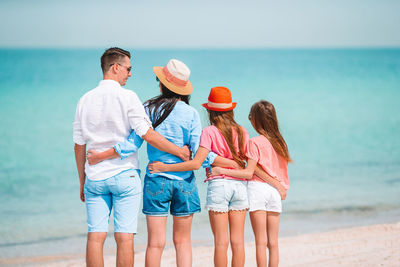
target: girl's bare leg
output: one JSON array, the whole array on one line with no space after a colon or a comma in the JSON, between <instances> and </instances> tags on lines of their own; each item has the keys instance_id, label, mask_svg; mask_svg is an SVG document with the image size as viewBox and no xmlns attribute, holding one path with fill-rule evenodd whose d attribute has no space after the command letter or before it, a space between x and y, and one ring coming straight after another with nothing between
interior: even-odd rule
<instances>
[{"instance_id":1,"label":"girl's bare leg","mask_svg":"<svg viewBox=\"0 0 400 267\"><path fill-rule=\"evenodd\" d=\"M267 212L267 228L268 246L267 244L269 251L269 261L268 266L271 267L277 267L279 263L279 258L278 239L279 229L280 217L280 213L274 212Z\"/></svg>"},{"instance_id":2,"label":"girl's bare leg","mask_svg":"<svg viewBox=\"0 0 400 267\"><path fill-rule=\"evenodd\" d=\"M159 267L161 262L161 258L166 242L166 227L167 217L150 216L148 214L146 217L147 224L148 238L147 249L146 247L145 266L147 267Z\"/></svg>"},{"instance_id":3,"label":"girl's bare leg","mask_svg":"<svg viewBox=\"0 0 400 267\"><path fill-rule=\"evenodd\" d=\"M192 259L191 236L191 227L192 223L193 215L189 215L191 216L179 217L173 216L173 240L176 252L176 259L177 267L181 267L192 266Z\"/></svg>"},{"instance_id":4,"label":"girl's bare leg","mask_svg":"<svg viewBox=\"0 0 400 267\"><path fill-rule=\"evenodd\" d=\"M266 267L267 265L267 259L266 252L268 240L267 237L267 212L262 210L258 210L256 211L250 212L250 218L255 238L256 254L257 267Z\"/></svg>"},{"instance_id":5,"label":"girl's bare leg","mask_svg":"<svg viewBox=\"0 0 400 267\"><path fill-rule=\"evenodd\" d=\"M244 234L244 226L246 213L246 209L241 211L229 211L229 218L230 238L230 242L232 250L232 267L243 267L245 262Z\"/></svg>"},{"instance_id":6,"label":"girl's bare leg","mask_svg":"<svg viewBox=\"0 0 400 267\"><path fill-rule=\"evenodd\" d=\"M214 237L214 267L227 267L227 251L229 243L229 236L228 213L225 213L209 211L209 218L211 227Z\"/></svg>"}]
</instances>

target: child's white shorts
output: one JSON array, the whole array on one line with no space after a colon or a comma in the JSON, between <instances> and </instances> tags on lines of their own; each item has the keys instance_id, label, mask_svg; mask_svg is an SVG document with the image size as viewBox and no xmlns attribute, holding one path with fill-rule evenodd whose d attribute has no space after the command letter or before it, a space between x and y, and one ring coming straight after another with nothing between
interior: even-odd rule
<instances>
[{"instance_id":1,"label":"child's white shorts","mask_svg":"<svg viewBox=\"0 0 400 267\"><path fill-rule=\"evenodd\" d=\"M250 205L249 212L259 210L263 210L265 211L281 213L282 211L282 204L281 197L278 191L273 187L267 183L260 182L256 181L248 181L248 191L249 207Z\"/></svg>"}]
</instances>

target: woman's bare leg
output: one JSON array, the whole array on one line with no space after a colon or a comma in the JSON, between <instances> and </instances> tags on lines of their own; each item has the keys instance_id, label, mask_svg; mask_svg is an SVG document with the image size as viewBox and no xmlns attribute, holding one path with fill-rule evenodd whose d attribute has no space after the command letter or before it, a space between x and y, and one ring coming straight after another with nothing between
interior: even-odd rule
<instances>
[{"instance_id":1,"label":"woman's bare leg","mask_svg":"<svg viewBox=\"0 0 400 267\"><path fill-rule=\"evenodd\" d=\"M192 266L192 259L191 236L191 227L192 223L193 215L182 217L173 216L173 240L176 252L176 259L177 267L186 267Z\"/></svg>"},{"instance_id":2,"label":"woman's bare leg","mask_svg":"<svg viewBox=\"0 0 400 267\"><path fill-rule=\"evenodd\" d=\"M146 218L147 224L148 238L147 249L146 247L145 266L148 267L159 267L161 262L161 258L166 242L166 227L167 217L163 216L164 217L152 216L147 215Z\"/></svg>"}]
</instances>

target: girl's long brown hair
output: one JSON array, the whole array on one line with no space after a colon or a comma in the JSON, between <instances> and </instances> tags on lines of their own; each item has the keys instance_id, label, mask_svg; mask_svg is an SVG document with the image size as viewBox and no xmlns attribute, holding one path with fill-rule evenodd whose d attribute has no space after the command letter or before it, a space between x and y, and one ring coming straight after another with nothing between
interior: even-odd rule
<instances>
[{"instance_id":1,"label":"girl's long brown hair","mask_svg":"<svg viewBox=\"0 0 400 267\"><path fill-rule=\"evenodd\" d=\"M245 151L244 133L240 125L236 123L234 119L234 115L233 111L223 111L225 112L209 110L207 109L209 116L209 120L211 124L218 128L221 133L225 139L231 152L233 156L234 161L238 163L242 167L244 167L244 160L246 160ZM239 151L236 151L234 144L233 137L233 131L236 131L238 135L238 143Z\"/></svg>"},{"instance_id":2,"label":"girl's long brown hair","mask_svg":"<svg viewBox=\"0 0 400 267\"><path fill-rule=\"evenodd\" d=\"M276 152L281 156L287 160L287 162L291 162L292 160L289 154L288 148L286 143L280 132L277 118L275 109L272 103L265 100L260 101L255 103L251 108L250 112L249 117L256 131L260 134L264 136L269 140L273 147Z\"/></svg>"}]
</instances>

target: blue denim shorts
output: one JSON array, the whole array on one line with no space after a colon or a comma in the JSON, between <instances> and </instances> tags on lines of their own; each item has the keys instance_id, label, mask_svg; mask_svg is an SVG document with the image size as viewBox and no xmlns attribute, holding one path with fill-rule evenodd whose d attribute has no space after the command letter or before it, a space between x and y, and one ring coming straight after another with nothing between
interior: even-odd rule
<instances>
[{"instance_id":1,"label":"blue denim shorts","mask_svg":"<svg viewBox=\"0 0 400 267\"><path fill-rule=\"evenodd\" d=\"M108 232L109 219L112 209L114 209L114 232L131 233L136 233L137 229L137 220L141 197L141 183L139 174L137 170L131 169L122 172L114 176L104 180L96 181L86 179L84 190L87 215L88 232Z\"/></svg>"},{"instance_id":2,"label":"blue denim shorts","mask_svg":"<svg viewBox=\"0 0 400 267\"><path fill-rule=\"evenodd\" d=\"M247 181L243 181L230 179L213 179L208 182L206 203L206 207L209 211L222 212L227 212L230 210L244 210L249 208L248 196L247 191Z\"/></svg>"},{"instance_id":3,"label":"blue denim shorts","mask_svg":"<svg viewBox=\"0 0 400 267\"><path fill-rule=\"evenodd\" d=\"M146 175L144 180L143 197L143 208L142 212L147 215L154 216L168 216L168 210L174 216L187 216L201 211L200 201L195 178L193 174L189 179L179 180L169 179L162 176L150 177Z\"/></svg>"}]
</instances>

